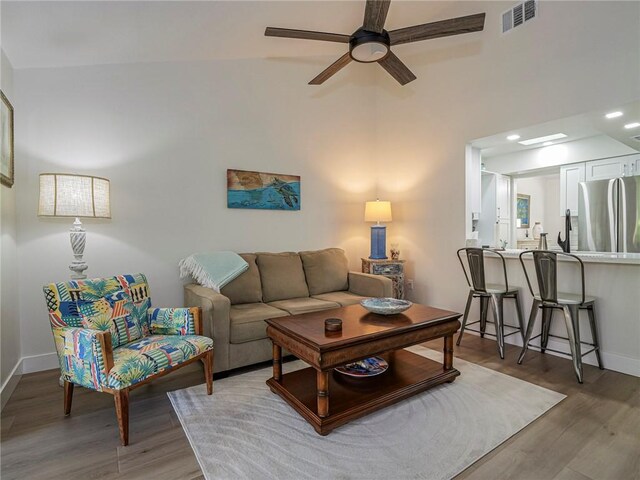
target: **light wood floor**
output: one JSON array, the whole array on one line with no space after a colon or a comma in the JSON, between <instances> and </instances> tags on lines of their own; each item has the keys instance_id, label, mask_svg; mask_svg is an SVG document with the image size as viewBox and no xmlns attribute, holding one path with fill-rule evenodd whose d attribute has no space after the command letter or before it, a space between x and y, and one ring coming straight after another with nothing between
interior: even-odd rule
<instances>
[{"instance_id":1,"label":"light wood floor","mask_svg":"<svg viewBox=\"0 0 640 480\"><path fill-rule=\"evenodd\" d=\"M112 397L76 387L71 417L63 417L62 391L57 382L57 370L24 375L1 415L1 479L114 478L149 479L196 479L203 478L192 450L166 395L168 391L203 383L201 366L193 365L132 392L130 412L130 447L120 447ZM516 364L518 349L508 345L505 361L498 358L495 341L467 335L455 354L461 358L565 394L565 400L459 475L459 479L494 479L615 480L640 479L640 379L585 365L585 383L581 386L575 380L570 361L549 355L530 352L521 367ZM441 349L442 341L427 343L430 348Z\"/></svg>"}]
</instances>

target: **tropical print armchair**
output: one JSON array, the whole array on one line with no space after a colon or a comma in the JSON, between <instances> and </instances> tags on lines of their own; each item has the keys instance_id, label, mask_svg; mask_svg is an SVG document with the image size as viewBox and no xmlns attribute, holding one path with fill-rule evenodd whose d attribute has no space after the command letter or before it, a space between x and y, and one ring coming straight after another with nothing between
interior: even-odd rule
<instances>
[{"instance_id":1,"label":"tropical print armchair","mask_svg":"<svg viewBox=\"0 0 640 480\"><path fill-rule=\"evenodd\" d=\"M135 274L51 284L44 287L49 317L64 384L64 410L66 415L70 414L74 384L110 394L114 397L122 445L128 445L128 391L200 359L204 364L207 393L212 394L213 354L213 340L202 335L201 313L199 308L152 308L148 284L144 274Z\"/></svg>"}]
</instances>

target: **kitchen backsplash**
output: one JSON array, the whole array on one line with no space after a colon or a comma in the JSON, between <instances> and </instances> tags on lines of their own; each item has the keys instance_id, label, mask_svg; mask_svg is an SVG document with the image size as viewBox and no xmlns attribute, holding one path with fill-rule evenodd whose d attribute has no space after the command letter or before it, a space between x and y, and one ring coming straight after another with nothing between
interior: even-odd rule
<instances>
[{"instance_id":1,"label":"kitchen backsplash","mask_svg":"<svg viewBox=\"0 0 640 480\"><path fill-rule=\"evenodd\" d=\"M571 225L572 229L570 233L570 241L571 251L576 251L578 248L578 217L576 216L572 216L571 219Z\"/></svg>"}]
</instances>

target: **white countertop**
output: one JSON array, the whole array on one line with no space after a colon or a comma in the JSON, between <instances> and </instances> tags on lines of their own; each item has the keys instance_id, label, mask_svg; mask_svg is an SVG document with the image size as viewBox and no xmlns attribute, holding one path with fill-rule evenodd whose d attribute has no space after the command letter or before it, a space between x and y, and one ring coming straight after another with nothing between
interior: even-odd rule
<instances>
[{"instance_id":1,"label":"white countertop","mask_svg":"<svg viewBox=\"0 0 640 480\"><path fill-rule=\"evenodd\" d=\"M601 252L569 252L579 257L584 263L603 263L626 264L635 264L640 265L640 253L623 253ZM526 251L522 249L507 249L503 251L498 251L506 258L517 259L522 251ZM523 257L526 259L531 255ZM562 255L558 257L562 260Z\"/></svg>"}]
</instances>

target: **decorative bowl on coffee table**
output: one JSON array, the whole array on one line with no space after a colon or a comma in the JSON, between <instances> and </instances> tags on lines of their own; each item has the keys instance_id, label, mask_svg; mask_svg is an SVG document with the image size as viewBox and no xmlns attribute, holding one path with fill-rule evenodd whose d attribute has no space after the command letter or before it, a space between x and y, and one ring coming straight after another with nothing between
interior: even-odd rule
<instances>
[{"instance_id":1,"label":"decorative bowl on coffee table","mask_svg":"<svg viewBox=\"0 0 640 480\"><path fill-rule=\"evenodd\" d=\"M412 306L412 301L390 298L368 298L361 301L360 303L364 308L373 313L384 315L391 315L403 312Z\"/></svg>"},{"instance_id":2,"label":"decorative bowl on coffee table","mask_svg":"<svg viewBox=\"0 0 640 480\"><path fill-rule=\"evenodd\" d=\"M385 372L389 366L387 362L381 357L369 357L356 362L350 363L335 369L339 373L355 378L359 378L375 376Z\"/></svg>"}]
</instances>

